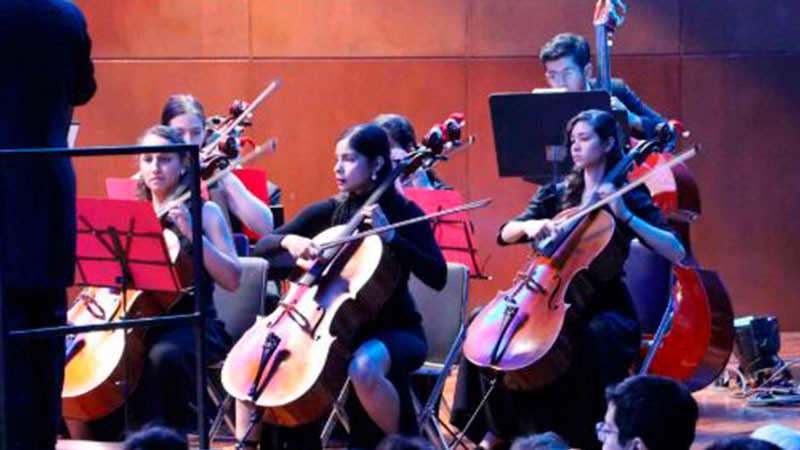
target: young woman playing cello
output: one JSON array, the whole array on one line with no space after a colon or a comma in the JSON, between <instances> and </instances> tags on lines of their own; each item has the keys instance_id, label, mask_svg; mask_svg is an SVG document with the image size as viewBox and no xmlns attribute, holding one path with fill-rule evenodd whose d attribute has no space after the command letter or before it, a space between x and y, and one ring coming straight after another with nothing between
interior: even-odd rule
<instances>
[{"instance_id":1,"label":"young woman playing cello","mask_svg":"<svg viewBox=\"0 0 800 450\"><path fill-rule=\"evenodd\" d=\"M212 199L222 207L224 211L229 210L239 222L232 223L234 231L238 231L240 222L261 236L273 230L273 216L267 205L252 194L236 176L231 173L221 178L211 190L210 194ZM183 137L185 143L198 145L202 147L206 136L205 115L203 107L196 97L188 94L176 94L169 97L163 108L161 118L161 124L176 129ZM270 183L270 195L278 187ZM281 194L277 192L278 199Z\"/></svg>"},{"instance_id":2,"label":"young woman playing cello","mask_svg":"<svg viewBox=\"0 0 800 450\"><path fill-rule=\"evenodd\" d=\"M165 425L183 432L188 431L193 423L189 402L194 398L194 331L191 325L149 328L146 337L146 358L140 380L128 402L131 412L132 426L138 427L148 423ZM219 207L211 202L204 202L202 208L204 269L207 273L211 292L214 282L229 290L237 289L240 281L241 267L236 257L230 232ZM189 188L188 156L175 153L145 153L138 156L138 164L141 175L138 187L138 198L150 201L157 212ZM87 424L70 421L68 425L73 438L117 439L121 430L121 408L108 416ZM230 340L221 322L217 320L213 302L206 305L207 322L206 327L207 348L210 362L222 360L230 345ZM166 227L177 233L182 248L191 248L194 244L192 240L191 218L187 204L173 207L165 216ZM161 125L148 129L138 142L142 146L152 146L185 143L177 130ZM187 290L175 302L170 313L194 313L194 296Z\"/></svg>"},{"instance_id":3,"label":"young woman playing cello","mask_svg":"<svg viewBox=\"0 0 800 450\"><path fill-rule=\"evenodd\" d=\"M427 355L427 345L419 315L407 287L409 274L413 272L419 279L436 289L442 289L446 282L446 265L427 221L383 233L380 237L401 266L401 278L396 288L374 319L359 331L349 371L355 394L350 396L352 431L349 446L373 448L384 434L415 433L416 426L408 388L408 374L423 363ZM375 124L363 124L347 130L338 141L335 151L336 161L333 172L340 194L305 207L294 220L276 229L257 244L255 253L260 256L280 251L287 252L301 264L319 255L319 248L310 238L332 226L346 223L362 206L374 189L386 179L391 170L390 146L386 133ZM376 206L368 207L366 224L376 227L423 215L420 208L390 187ZM240 404L237 410L237 422L242 425L247 422L246 405ZM258 432L251 432L250 436L258 436Z\"/></svg>"},{"instance_id":4,"label":"young woman playing cello","mask_svg":"<svg viewBox=\"0 0 800 450\"><path fill-rule=\"evenodd\" d=\"M565 324L576 338L574 359L564 375L542 388L530 391L512 391L496 385L471 435L480 441L483 448L497 448L516 437L530 432L554 431L568 440L572 447L601 448L595 432L595 423L602 420L605 405L603 395L606 386L624 378L639 349L639 328L629 294L622 280L624 263L628 255L630 240L635 238L675 264L684 258L684 249L651 201L644 187L631 191L608 205L616 224L611 241L585 271L579 272L568 287L565 300L570 306ZM575 170L561 183L541 186L523 213L501 226L497 238L500 245L539 241L559 232L552 218L562 210L585 203L597 191L602 198L613 193L615 186L603 184L604 177L622 158L615 119L605 111L589 110L576 115L567 125L567 141ZM452 422L462 428L488 386L488 382L475 367L464 360L460 367Z\"/></svg>"}]
</instances>

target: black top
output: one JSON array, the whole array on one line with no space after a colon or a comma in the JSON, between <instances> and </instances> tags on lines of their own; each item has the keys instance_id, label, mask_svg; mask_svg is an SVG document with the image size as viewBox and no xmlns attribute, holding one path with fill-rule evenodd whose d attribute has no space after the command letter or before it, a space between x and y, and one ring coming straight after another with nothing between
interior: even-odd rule
<instances>
[{"instance_id":1,"label":"black top","mask_svg":"<svg viewBox=\"0 0 800 450\"><path fill-rule=\"evenodd\" d=\"M1 0L0 5L0 41L5 43L0 50L0 149L66 147L72 106L87 103L96 90L85 20L79 9L71 2L63 0ZM4 282L13 287L33 289L59 288L71 283L73 278L76 233L75 190L74 174L68 158L40 158L0 162L0 252Z\"/></svg>"},{"instance_id":2,"label":"black top","mask_svg":"<svg viewBox=\"0 0 800 450\"><path fill-rule=\"evenodd\" d=\"M397 229L394 238L387 246L399 261L401 269L401 278L396 290L381 309L372 325L375 329L386 328L409 328L418 327L421 322L421 317L408 290L409 273L414 273L421 281L435 289L440 290L446 285L447 271L446 263L435 240L429 222L425 221ZM279 244L288 233L311 238L332 226L345 224L354 214L365 199L352 196L347 201L339 197L332 197L313 204L304 209L291 221L276 229L257 243L254 252L256 256L271 257L278 253L287 253ZM390 191L383 195L380 205L389 222L394 223L411 218L425 215L416 204L394 192Z\"/></svg>"},{"instance_id":3,"label":"black top","mask_svg":"<svg viewBox=\"0 0 800 450\"><path fill-rule=\"evenodd\" d=\"M665 122L665 119L643 102L623 80L615 78L611 80L611 95L617 98L633 113L641 118L641 130L633 129L631 133L634 137L641 139L652 139L655 135L655 129L658 124ZM597 80L592 80L589 85L593 90L599 89Z\"/></svg>"},{"instance_id":4,"label":"black top","mask_svg":"<svg viewBox=\"0 0 800 450\"><path fill-rule=\"evenodd\" d=\"M615 230L608 245L589 266L587 270L577 274L566 295L567 302L574 302L579 298L601 298L604 304L593 304L588 306L591 315L604 311L618 311L633 316L633 306L629 303L628 296L610 295L596 295L605 292L614 291L622 287L621 278L624 274L623 267L630 251L630 242L636 235L629 226L616 220ZM550 219L563 210L564 183L543 185L534 195L524 211L511 221L524 221L534 219ZM646 187L640 186L623 195L623 200L633 214L652 225L671 232L660 211L653 203ZM510 245L501 240L500 231L505 226L505 222L498 231L497 240L500 245ZM530 242L525 238L517 242Z\"/></svg>"}]
</instances>

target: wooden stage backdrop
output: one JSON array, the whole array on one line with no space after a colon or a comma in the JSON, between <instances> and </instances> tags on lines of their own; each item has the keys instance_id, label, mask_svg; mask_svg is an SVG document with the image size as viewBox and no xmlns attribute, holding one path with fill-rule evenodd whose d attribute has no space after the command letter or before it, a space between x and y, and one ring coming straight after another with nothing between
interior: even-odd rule
<instances>
[{"instance_id":1,"label":"wooden stage backdrop","mask_svg":"<svg viewBox=\"0 0 800 450\"><path fill-rule=\"evenodd\" d=\"M470 200L494 196L493 206L472 214L482 257L491 256L486 269L495 279L472 283L471 304L486 302L520 268L525 254L524 247L499 249L493 241L498 225L521 209L536 187L518 180L498 178L487 100L491 92L526 91L545 84L537 56L539 47L553 34L567 30L591 34L593 0L76 0L88 18L99 89L91 104L76 111L82 126L77 144L82 146L132 144L142 131L159 120L160 108L170 93L195 93L211 114L223 112L231 100L253 98L274 76L280 76L286 85L256 113L253 135L261 140L273 135L279 139L278 155L255 163L283 188L288 218L308 203L336 191L331 174L334 139L350 124L369 120L380 112L397 112L408 116L421 132L453 111L466 112L469 132L478 134L478 145L441 168L441 175ZM800 13L791 0L630 0L630 13L613 46L612 75L624 77L647 102L666 116L682 119L693 132L693 140L703 144L703 153L691 163L703 194L703 214L694 227L693 241L702 264L722 272L738 314L777 313L784 329L800 330L800 300L794 271L800 258L800 240L793 236L800 228L800 125L800 89L796 78L800 68ZM127 176L135 170L131 158L76 161L80 195L102 195L105 176Z\"/></svg>"}]
</instances>

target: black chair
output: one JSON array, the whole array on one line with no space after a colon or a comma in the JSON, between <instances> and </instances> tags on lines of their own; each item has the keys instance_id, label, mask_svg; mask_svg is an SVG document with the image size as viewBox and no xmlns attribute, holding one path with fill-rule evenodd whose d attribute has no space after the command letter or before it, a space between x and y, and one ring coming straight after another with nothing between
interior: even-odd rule
<instances>
[{"instance_id":1,"label":"black chair","mask_svg":"<svg viewBox=\"0 0 800 450\"><path fill-rule=\"evenodd\" d=\"M631 242L630 254L624 265L625 274L624 281L631 295L637 317L641 327L642 338L642 347L648 349L647 355L641 363L639 369L639 373L647 373L648 369L662 336L668 331L671 322L674 300L672 295L674 280L672 263L645 246L638 239Z\"/></svg>"},{"instance_id":2,"label":"black chair","mask_svg":"<svg viewBox=\"0 0 800 450\"><path fill-rule=\"evenodd\" d=\"M242 268L242 273L239 290L231 292L219 286L215 287L213 299L218 318L223 322L226 331L235 342L255 323L256 317L266 313L275 305L264 305L267 297L267 277L269 265L265 259L250 257L239 257ZM212 440L219 430L223 421L233 434L235 428L234 419L227 415L233 398L224 393L219 378L219 372L222 362L210 366L213 376L209 377L208 388L208 394L217 408L217 413L210 428L210 436Z\"/></svg>"},{"instance_id":3,"label":"black chair","mask_svg":"<svg viewBox=\"0 0 800 450\"><path fill-rule=\"evenodd\" d=\"M444 423L439 419L437 412L445 382L461 353L461 348L466 334L469 268L462 264L448 263L448 272L447 283L443 291L435 291L412 275L409 281L409 290L416 301L417 307L423 319L423 326L429 346L429 353L424 365L411 375L420 376L435 377L433 386L424 405L419 399L413 389L411 394L419 427L438 448L446 450L447 444L439 426ZM329 439L338 422L349 432L349 421L343 407L349 394L350 385L349 378L341 391L321 434L323 449L328 447Z\"/></svg>"}]
</instances>

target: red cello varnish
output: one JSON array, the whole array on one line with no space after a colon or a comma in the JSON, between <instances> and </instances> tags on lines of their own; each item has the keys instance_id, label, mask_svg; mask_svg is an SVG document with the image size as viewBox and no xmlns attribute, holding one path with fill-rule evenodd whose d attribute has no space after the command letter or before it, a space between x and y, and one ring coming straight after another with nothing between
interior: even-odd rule
<instances>
[{"instance_id":1,"label":"red cello varnish","mask_svg":"<svg viewBox=\"0 0 800 450\"><path fill-rule=\"evenodd\" d=\"M690 238L690 225L701 213L700 193L693 175L686 164L678 164L650 178L645 184L651 192L653 200L683 243L687 254L682 266L676 266L673 271L674 281L672 292L673 311L664 319L665 330L645 373L672 377L682 381L692 390L699 390L713 382L725 368L733 348L733 313L729 296L718 273L702 268L694 254ZM666 151L650 155L630 173L629 180L636 180L652 172L654 167L674 159L674 155ZM646 335L640 356L645 360L654 336ZM684 136L689 136L683 125L675 121L669 121L673 128Z\"/></svg>"}]
</instances>

